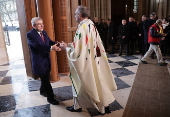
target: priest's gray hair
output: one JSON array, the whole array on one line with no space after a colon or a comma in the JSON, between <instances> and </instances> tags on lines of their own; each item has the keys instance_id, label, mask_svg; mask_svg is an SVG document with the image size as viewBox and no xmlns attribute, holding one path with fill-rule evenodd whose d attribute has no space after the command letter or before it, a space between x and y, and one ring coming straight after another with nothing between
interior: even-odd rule
<instances>
[{"instance_id":1,"label":"priest's gray hair","mask_svg":"<svg viewBox=\"0 0 170 117\"><path fill-rule=\"evenodd\" d=\"M35 17L33 18L32 18L31 22L32 26L36 25L36 21L41 20L43 20L39 17Z\"/></svg>"},{"instance_id":2,"label":"priest's gray hair","mask_svg":"<svg viewBox=\"0 0 170 117\"><path fill-rule=\"evenodd\" d=\"M85 18L90 17L90 12L88 8L85 6L81 5L77 7L79 8L76 10L80 13L82 18Z\"/></svg>"},{"instance_id":3,"label":"priest's gray hair","mask_svg":"<svg viewBox=\"0 0 170 117\"><path fill-rule=\"evenodd\" d=\"M157 21L156 19L156 23L162 23L162 19L158 19Z\"/></svg>"}]
</instances>

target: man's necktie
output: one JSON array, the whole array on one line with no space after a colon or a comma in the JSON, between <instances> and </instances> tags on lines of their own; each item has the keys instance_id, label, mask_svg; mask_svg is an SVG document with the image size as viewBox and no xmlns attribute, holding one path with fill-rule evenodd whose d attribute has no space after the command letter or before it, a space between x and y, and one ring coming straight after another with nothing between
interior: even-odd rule
<instances>
[{"instance_id":1,"label":"man's necktie","mask_svg":"<svg viewBox=\"0 0 170 117\"><path fill-rule=\"evenodd\" d=\"M40 35L43 41L44 42L45 42L44 37L41 31L40 34Z\"/></svg>"}]
</instances>

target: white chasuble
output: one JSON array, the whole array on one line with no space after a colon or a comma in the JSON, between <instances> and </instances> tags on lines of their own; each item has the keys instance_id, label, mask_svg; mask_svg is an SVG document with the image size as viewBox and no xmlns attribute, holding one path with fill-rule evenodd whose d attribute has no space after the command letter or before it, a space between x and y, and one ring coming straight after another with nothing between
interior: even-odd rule
<instances>
[{"instance_id":1,"label":"white chasuble","mask_svg":"<svg viewBox=\"0 0 170 117\"><path fill-rule=\"evenodd\" d=\"M97 108L100 112L104 112L104 107L108 106L110 103L114 102L115 99L112 93L112 91L116 90L117 88L114 78L112 74L110 66L109 66L105 50L102 43L101 39L97 30L93 23L90 19L86 19L82 21L81 21L76 32L73 43L69 43L67 49L66 47L68 60L69 61L70 73L70 77L72 81L73 91L73 96L77 98L81 107L84 108Z\"/></svg>"}]
</instances>

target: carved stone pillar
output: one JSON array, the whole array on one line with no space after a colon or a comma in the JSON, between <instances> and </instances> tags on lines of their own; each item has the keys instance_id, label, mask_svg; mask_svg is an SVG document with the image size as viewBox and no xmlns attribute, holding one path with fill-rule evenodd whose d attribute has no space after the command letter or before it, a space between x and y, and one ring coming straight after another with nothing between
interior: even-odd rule
<instances>
[{"instance_id":1,"label":"carved stone pillar","mask_svg":"<svg viewBox=\"0 0 170 117\"><path fill-rule=\"evenodd\" d=\"M157 15L159 19L162 19L162 13L163 7L163 3L158 3L158 8Z\"/></svg>"},{"instance_id":2,"label":"carved stone pillar","mask_svg":"<svg viewBox=\"0 0 170 117\"><path fill-rule=\"evenodd\" d=\"M52 0L37 0L38 15L43 19L44 26L44 30L46 31L48 35L51 40L55 41L54 25L53 15L52 4ZM51 75L50 80L51 82L55 82L59 80L60 78L58 76L58 69L57 60L57 56L55 51L51 51L50 55L51 59Z\"/></svg>"},{"instance_id":3,"label":"carved stone pillar","mask_svg":"<svg viewBox=\"0 0 170 117\"><path fill-rule=\"evenodd\" d=\"M89 0L90 4L90 14L92 19L95 17L97 17L99 21L99 23L101 19L105 19L105 20L109 18L111 18L111 0Z\"/></svg>"}]
</instances>

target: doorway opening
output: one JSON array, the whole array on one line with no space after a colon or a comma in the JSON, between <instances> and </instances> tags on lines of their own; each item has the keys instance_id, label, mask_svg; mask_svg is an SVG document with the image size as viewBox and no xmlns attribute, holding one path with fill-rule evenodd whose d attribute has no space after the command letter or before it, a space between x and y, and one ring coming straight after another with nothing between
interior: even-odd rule
<instances>
[{"instance_id":1,"label":"doorway opening","mask_svg":"<svg viewBox=\"0 0 170 117\"><path fill-rule=\"evenodd\" d=\"M12 62L18 60L23 59L23 50L21 40L19 24L17 12L16 5L16 1L14 0L0 0L0 11L2 24L4 35L7 51L7 53L9 58L9 62Z\"/></svg>"}]
</instances>

